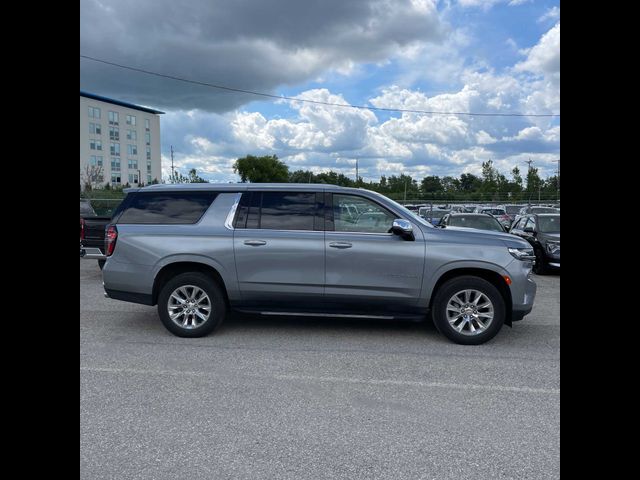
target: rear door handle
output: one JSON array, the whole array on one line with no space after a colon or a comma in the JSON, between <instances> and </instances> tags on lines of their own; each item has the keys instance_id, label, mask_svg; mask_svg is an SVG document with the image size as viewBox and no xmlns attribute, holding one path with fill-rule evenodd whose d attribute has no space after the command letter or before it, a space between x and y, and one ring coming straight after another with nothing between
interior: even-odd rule
<instances>
[{"instance_id":1,"label":"rear door handle","mask_svg":"<svg viewBox=\"0 0 640 480\"><path fill-rule=\"evenodd\" d=\"M329 245L330 247L335 248L342 249L351 248L352 246L352 244L348 242L330 242Z\"/></svg>"},{"instance_id":2,"label":"rear door handle","mask_svg":"<svg viewBox=\"0 0 640 480\"><path fill-rule=\"evenodd\" d=\"M245 245L254 246L261 246L266 245L267 242L263 240L245 240L244 243Z\"/></svg>"}]
</instances>

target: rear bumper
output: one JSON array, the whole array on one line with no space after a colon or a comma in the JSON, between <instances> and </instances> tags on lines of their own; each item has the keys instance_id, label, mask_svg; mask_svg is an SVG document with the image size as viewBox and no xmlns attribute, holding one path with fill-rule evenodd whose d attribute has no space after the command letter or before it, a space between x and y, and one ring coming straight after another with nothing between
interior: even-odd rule
<instances>
[{"instance_id":1,"label":"rear bumper","mask_svg":"<svg viewBox=\"0 0 640 480\"><path fill-rule=\"evenodd\" d=\"M104 255L100 248L92 247L84 247L80 244L80 257L86 259L95 259L99 260L106 259L106 255Z\"/></svg>"},{"instance_id":2,"label":"rear bumper","mask_svg":"<svg viewBox=\"0 0 640 480\"><path fill-rule=\"evenodd\" d=\"M116 290L109 289L105 288L105 297L126 302L142 304L146 305L153 306L152 295L148 294L144 294L133 292L128 292Z\"/></svg>"}]
</instances>

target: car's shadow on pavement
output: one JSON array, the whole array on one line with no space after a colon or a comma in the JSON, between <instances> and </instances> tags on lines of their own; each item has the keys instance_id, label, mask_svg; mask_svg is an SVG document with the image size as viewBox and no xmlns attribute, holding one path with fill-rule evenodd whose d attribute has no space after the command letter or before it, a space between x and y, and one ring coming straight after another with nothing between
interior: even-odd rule
<instances>
[{"instance_id":1,"label":"car's shadow on pavement","mask_svg":"<svg viewBox=\"0 0 640 480\"><path fill-rule=\"evenodd\" d=\"M344 330L391 331L414 332L418 331L438 333L431 320L426 318L421 321L398 320L369 318L329 317L283 316L268 316L257 314L249 314L237 312L231 312L224 321L220 333L224 330L259 329L285 329L308 330Z\"/></svg>"}]
</instances>

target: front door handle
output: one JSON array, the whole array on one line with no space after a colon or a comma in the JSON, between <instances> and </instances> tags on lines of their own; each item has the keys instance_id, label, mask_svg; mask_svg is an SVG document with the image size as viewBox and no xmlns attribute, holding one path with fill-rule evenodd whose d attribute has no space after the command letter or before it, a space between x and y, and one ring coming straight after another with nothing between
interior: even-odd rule
<instances>
[{"instance_id":1,"label":"front door handle","mask_svg":"<svg viewBox=\"0 0 640 480\"><path fill-rule=\"evenodd\" d=\"M332 242L328 244L330 245L329 246L333 248L344 249L353 247L351 246L353 245L349 242Z\"/></svg>"},{"instance_id":2,"label":"front door handle","mask_svg":"<svg viewBox=\"0 0 640 480\"><path fill-rule=\"evenodd\" d=\"M254 246L261 246L266 245L267 242L263 240L245 240L244 243L245 245Z\"/></svg>"}]
</instances>

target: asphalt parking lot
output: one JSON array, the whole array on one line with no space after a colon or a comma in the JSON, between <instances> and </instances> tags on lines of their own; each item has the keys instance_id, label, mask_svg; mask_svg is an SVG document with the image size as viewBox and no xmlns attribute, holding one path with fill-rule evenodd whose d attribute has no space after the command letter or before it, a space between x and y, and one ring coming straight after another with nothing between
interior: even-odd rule
<instances>
[{"instance_id":1,"label":"asphalt parking lot","mask_svg":"<svg viewBox=\"0 0 640 480\"><path fill-rule=\"evenodd\" d=\"M354 320L233 316L213 335L200 339L182 339L169 334L158 320L156 308L104 299L101 274L96 261L80 260L80 472L83 479L121 478L136 479L338 479L554 479L559 478L559 419L560 275L537 276L538 294L533 312L483 346L469 347L452 344L430 324Z\"/></svg>"}]
</instances>

